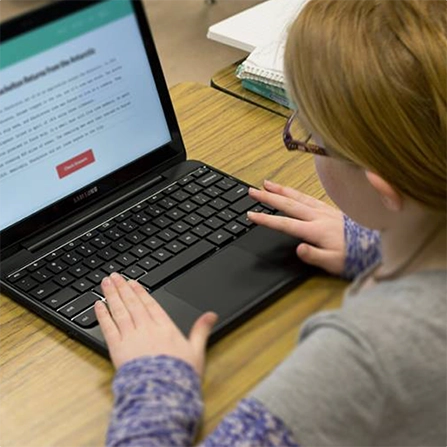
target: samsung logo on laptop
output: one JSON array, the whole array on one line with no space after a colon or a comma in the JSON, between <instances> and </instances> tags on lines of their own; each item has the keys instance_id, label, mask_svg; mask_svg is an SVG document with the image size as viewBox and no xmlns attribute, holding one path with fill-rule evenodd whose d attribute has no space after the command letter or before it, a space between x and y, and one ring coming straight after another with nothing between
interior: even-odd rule
<instances>
[{"instance_id":1,"label":"samsung logo on laptop","mask_svg":"<svg viewBox=\"0 0 447 447\"><path fill-rule=\"evenodd\" d=\"M96 186L93 187L79 194L73 198L73 203L77 203L84 200L93 195L99 192L99 188Z\"/></svg>"}]
</instances>

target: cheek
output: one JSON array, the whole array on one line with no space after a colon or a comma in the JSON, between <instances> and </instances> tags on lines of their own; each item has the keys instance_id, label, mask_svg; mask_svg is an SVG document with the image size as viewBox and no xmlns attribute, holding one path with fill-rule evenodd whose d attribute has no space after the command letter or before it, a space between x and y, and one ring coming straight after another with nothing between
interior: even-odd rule
<instances>
[{"instance_id":1,"label":"cheek","mask_svg":"<svg viewBox=\"0 0 447 447\"><path fill-rule=\"evenodd\" d=\"M326 192L334 203L342 209L343 209L342 203L344 194L343 190L342 173L339 172L341 167L336 165L340 163L327 157L315 156L315 167L320 180Z\"/></svg>"}]
</instances>

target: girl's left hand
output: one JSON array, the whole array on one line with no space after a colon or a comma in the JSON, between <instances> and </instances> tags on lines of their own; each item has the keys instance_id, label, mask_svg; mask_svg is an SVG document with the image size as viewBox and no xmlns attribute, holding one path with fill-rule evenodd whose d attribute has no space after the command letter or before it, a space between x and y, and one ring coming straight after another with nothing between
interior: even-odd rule
<instances>
[{"instance_id":1,"label":"girl's left hand","mask_svg":"<svg viewBox=\"0 0 447 447\"><path fill-rule=\"evenodd\" d=\"M204 371L206 343L212 328L217 320L217 314L210 312L206 313L197 319L191 330L189 338L186 338L159 304L138 282L131 280L127 282L123 277L116 273L112 273L110 277L103 278L102 287L109 308L101 301L95 302L95 312L108 347L113 364L117 369L125 363L134 359L145 356L166 355L176 357L190 364L201 377Z\"/></svg>"}]
</instances>

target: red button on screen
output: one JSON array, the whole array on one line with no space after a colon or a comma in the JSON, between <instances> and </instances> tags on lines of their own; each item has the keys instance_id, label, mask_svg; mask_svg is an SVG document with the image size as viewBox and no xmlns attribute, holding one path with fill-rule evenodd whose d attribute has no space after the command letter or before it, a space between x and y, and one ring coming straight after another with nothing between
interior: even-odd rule
<instances>
[{"instance_id":1,"label":"red button on screen","mask_svg":"<svg viewBox=\"0 0 447 447\"><path fill-rule=\"evenodd\" d=\"M61 164L56 167L58 174L59 178L61 179L86 166L94 162L95 162L93 151L90 149Z\"/></svg>"}]
</instances>

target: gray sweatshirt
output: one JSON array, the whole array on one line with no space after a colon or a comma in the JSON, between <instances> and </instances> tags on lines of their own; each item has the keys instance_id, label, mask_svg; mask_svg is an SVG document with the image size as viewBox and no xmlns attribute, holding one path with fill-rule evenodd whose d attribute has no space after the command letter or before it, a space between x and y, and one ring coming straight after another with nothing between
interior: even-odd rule
<instances>
[{"instance_id":1,"label":"gray sweatshirt","mask_svg":"<svg viewBox=\"0 0 447 447\"><path fill-rule=\"evenodd\" d=\"M358 278L347 291L341 310L320 313L307 320L302 329L299 344L290 357L253 391L251 396L259 400L274 414L280 417L292 431L297 442L304 447L339 446L447 446L446 428L447 344L447 271L431 271L413 274L393 281L385 281L368 290L357 293L362 277Z\"/></svg>"}]
</instances>

